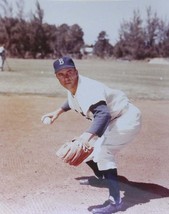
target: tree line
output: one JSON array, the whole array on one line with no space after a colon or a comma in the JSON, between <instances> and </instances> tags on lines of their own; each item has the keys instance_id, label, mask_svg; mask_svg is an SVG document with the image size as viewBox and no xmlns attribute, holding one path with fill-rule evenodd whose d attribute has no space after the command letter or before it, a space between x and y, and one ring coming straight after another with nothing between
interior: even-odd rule
<instances>
[{"instance_id":1,"label":"tree line","mask_svg":"<svg viewBox=\"0 0 169 214\"><path fill-rule=\"evenodd\" d=\"M169 57L169 23L161 19L157 16L157 13L153 13L151 7L147 7L147 17L144 24L139 11L134 11L133 16L133 18L129 21L124 21L121 26L120 28L119 35L119 40L115 46L114 49L114 55L117 57L127 57L133 59L141 59L159 57Z\"/></svg>"},{"instance_id":2,"label":"tree line","mask_svg":"<svg viewBox=\"0 0 169 214\"><path fill-rule=\"evenodd\" d=\"M1 11L0 20L0 44L3 44L8 51L8 55L12 57L29 58L53 58L65 55L71 55L72 57L81 58L86 55L85 49L86 45L83 38L84 34L83 29L77 24L69 26L68 24L64 23L59 26L44 23L44 11L41 7L38 1L36 1L36 8L35 13L31 12L27 20L24 11L24 0L20 0L16 1L17 14L13 15L13 9L12 5L8 3L8 0L0 0L0 7ZM169 23L159 18L156 13L153 13L151 7L147 7L147 18L143 22L139 10L133 12L133 16L131 20L126 20L119 26L119 36L115 45L112 45L105 31L100 32L95 43L91 45L93 51L92 55L102 58L106 58L111 57L127 59L142 59L156 57L169 57Z\"/></svg>"}]
</instances>

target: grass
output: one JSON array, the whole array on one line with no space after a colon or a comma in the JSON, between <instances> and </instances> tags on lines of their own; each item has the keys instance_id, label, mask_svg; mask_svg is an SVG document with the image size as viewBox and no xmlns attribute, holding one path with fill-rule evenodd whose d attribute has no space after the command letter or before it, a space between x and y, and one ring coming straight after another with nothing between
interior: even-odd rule
<instances>
[{"instance_id":1,"label":"grass","mask_svg":"<svg viewBox=\"0 0 169 214\"><path fill-rule=\"evenodd\" d=\"M169 99L169 65L157 65L149 64L145 61L134 61L132 62L124 61L89 59L83 60L75 60L75 63L80 74L96 79L106 84L111 87L123 90L130 97L134 99ZM27 93L40 94L54 96L65 96L65 90L56 82L54 74L52 65L54 60L50 60L16 59L8 59L8 64L12 71L8 72L4 72L0 74L1 80L3 85L0 88L0 92L5 92L5 81L13 87L13 93L16 87L16 93ZM11 91L9 85L8 90L9 94ZM15 84L19 84L17 88Z\"/></svg>"}]
</instances>

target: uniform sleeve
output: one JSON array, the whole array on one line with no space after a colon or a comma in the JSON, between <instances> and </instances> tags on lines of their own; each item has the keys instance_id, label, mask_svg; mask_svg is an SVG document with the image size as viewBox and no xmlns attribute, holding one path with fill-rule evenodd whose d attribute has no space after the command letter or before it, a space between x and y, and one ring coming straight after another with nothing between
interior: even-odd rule
<instances>
[{"instance_id":1,"label":"uniform sleeve","mask_svg":"<svg viewBox=\"0 0 169 214\"><path fill-rule=\"evenodd\" d=\"M102 136L109 124L111 119L111 116L105 101L101 101L96 104L91 106L90 109L90 110L93 114L94 115L94 119L91 125L87 131L88 132L94 134L95 134L100 137Z\"/></svg>"},{"instance_id":2,"label":"uniform sleeve","mask_svg":"<svg viewBox=\"0 0 169 214\"><path fill-rule=\"evenodd\" d=\"M70 110L71 109L68 103L68 99L61 107L65 112Z\"/></svg>"}]
</instances>

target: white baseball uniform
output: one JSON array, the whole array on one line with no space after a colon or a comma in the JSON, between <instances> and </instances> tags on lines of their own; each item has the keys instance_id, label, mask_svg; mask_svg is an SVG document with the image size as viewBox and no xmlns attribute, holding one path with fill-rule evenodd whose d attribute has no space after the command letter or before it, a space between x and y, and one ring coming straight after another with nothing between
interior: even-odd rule
<instances>
[{"instance_id":1,"label":"white baseball uniform","mask_svg":"<svg viewBox=\"0 0 169 214\"><path fill-rule=\"evenodd\" d=\"M88 118L93 119L93 115L90 109L91 106L101 101L105 101L111 116L111 119L106 129L100 138L96 142L95 146L94 151L90 157L86 161L93 159L98 165L99 170L104 170L117 168L115 161L115 155L117 151L133 140L133 139L140 129L141 125L141 114L139 109L132 104L130 102L126 95L121 91L112 89L101 83L95 80L90 79L79 74L79 78L77 90L74 97L68 90L68 103L71 109L73 109L77 111Z\"/></svg>"}]
</instances>

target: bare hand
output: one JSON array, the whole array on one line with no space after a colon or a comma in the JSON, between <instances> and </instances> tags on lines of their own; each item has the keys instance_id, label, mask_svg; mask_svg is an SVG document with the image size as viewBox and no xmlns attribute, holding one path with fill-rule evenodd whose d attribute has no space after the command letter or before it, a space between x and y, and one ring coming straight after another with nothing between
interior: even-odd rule
<instances>
[{"instance_id":1,"label":"bare hand","mask_svg":"<svg viewBox=\"0 0 169 214\"><path fill-rule=\"evenodd\" d=\"M47 117L51 118L51 124L58 118L60 114L64 112L63 109L61 109L61 108L57 110L46 114L41 117L41 121L43 122L44 118Z\"/></svg>"}]
</instances>

